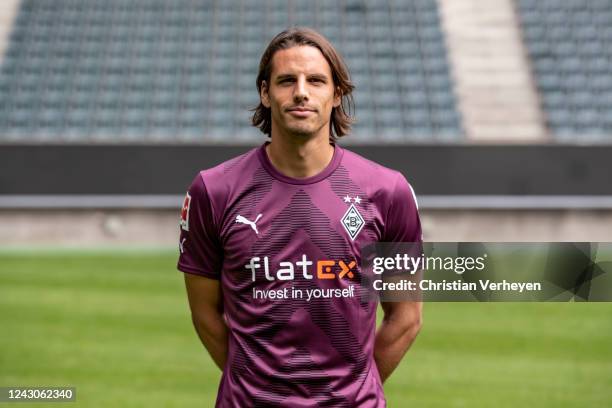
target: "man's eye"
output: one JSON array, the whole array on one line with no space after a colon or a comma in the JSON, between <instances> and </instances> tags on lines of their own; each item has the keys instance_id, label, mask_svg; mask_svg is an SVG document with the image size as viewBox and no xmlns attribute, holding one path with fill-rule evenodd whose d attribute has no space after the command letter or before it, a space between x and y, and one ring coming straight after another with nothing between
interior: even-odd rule
<instances>
[{"instance_id":1,"label":"man's eye","mask_svg":"<svg viewBox=\"0 0 612 408\"><path fill-rule=\"evenodd\" d=\"M280 81L281 84L286 83L294 82L293 81L293 79L287 78L288 79L284 79Z\"/></svg>"}]
</instances>

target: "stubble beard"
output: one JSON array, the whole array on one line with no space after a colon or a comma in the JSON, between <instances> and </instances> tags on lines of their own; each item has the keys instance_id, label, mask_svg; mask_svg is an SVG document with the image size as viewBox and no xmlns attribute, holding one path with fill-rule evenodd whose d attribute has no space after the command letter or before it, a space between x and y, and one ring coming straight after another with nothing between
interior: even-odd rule
<instances>
[{"instance_id":1,"label":"stubble beard","mask_svg":"<svg viewBox=\"0 0 612 408\"><path fill-rule=\"evenodd\" d=\"M320 124L318 123L310 123L312 124L298 122L297 124L288 123L284 128L287 133L296 137L297 138L304 140L312 138L319 133L321 129L325 127L325 123Z\"/></svg>"}]
</instances>

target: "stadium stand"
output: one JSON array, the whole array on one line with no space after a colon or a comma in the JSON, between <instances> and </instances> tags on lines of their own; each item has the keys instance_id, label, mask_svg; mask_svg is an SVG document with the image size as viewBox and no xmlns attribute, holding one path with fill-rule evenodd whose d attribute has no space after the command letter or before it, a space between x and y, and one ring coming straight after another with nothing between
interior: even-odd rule
<instances>
[{"instance_id":1,"label":"stadium stand","mask_svg":"<svg viewBox=\"0 0 612 408\"><path fill-rule=\"evenodd\" d=\"M608 0L517 0L516 2L523 28L523 34L528 50L547 121L547 125L556 140L562 142L612 142L612 46L612 3Z\"/></svg>"},{"instance_id":2,"label":"stadium stand","mask_svg":"<svg viewBox=\"0 0 612 408\"><path fill-rule=\"evenodd\" d=\"M254 85L259 56L272 36L291 25L308 25L320 30L334 42L345 56L356 84L356 126L348 143L383 142L389 143L458 141L464 138L454 96L436 2L424 0L397 1L293 2L270 0L265 2L233 1L171 1L149 0L121 1L68 0L48 1L24 0L16 18L0 76L0 142L37 143L257 143L262 139L257 130L249 125L249 110L259 102Z\"/></svg>"},{"instance_id":3,"label":"stadium stand","mask_svg":"<svg viewBox=\"0 0 612 408\"><path fill-rule=\"evenodd\" d=\"M480 0L437 0L449 55L455 91L458 98L463 127L468 143L496 143L525 144L547 143L550 138L544 126L539 97L531 71L526 49L523 41L513 0L491 0L484 2Z\"/></svg>"},{"instance_id":4,"label":"stadium stand","mask_svg":"<svg viewBox=\"0 0 612 408\"><path fill-rule=\"evenodd\" d=\"M404 173L416 190L427 240L506 241L544 240L609 241L612 222L612 186L607 178L610 173L612 92L610 69L612 58L612 0L341 0L337 1L159 0L6 0L0 3L0 194L0 246L60 245L176 245L177 216L185 189L197 170L211 167L266 139L249 124L249 107L256 105L255 77L259 56L272 36L291 24L316 27L335 43L346 58L356 85L357 122L352 136L343 140L354 151Z\"/></svg>"}]
</instances>

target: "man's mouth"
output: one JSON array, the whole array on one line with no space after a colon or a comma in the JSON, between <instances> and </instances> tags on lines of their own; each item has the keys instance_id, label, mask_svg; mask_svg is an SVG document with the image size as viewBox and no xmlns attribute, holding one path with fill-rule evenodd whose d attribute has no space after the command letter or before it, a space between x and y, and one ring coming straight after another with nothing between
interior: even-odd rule
<instances>
[{"instance_id":1,"label":"man's mouth","mask_svg":"<svg viewBox=\"0 0 612 408\"><path fill-rule=\"evenodd\" d=\"M293 107L286 110L293 116L303 118L309 116L315 112L313 109L305 107Z\"/></svg>"}]
</instances>

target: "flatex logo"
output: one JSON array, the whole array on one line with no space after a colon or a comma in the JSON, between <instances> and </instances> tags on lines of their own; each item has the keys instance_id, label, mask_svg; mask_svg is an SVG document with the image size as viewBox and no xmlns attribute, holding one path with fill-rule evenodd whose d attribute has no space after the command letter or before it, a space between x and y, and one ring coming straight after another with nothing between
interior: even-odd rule
<instances>
[{"instance_id":1,"label":"flatex logo","mask_svg":"<svg viewBox=\"0 0 612 408\"><path fill-rule=\"evenodd\" d=\"M342 260L318 260L316 263L316 275L313 275L309 267L313 266L314 262L309 260L304 253L300 260L295 262L285 261L279 262L279 267L275 272L271 271L269 258L265 255L263 258L257 257L252 257L249 262L244 267L251 271L252 281L256 281L257 275L263 273L264 277L269 281L280 280L294 280L296 273L300 273L304 279L319 279L323 280L328 279L352 279L356 276L353 271L357 264L355 260L349 261L348 263Z\"/></svg>"}]
</instances>

